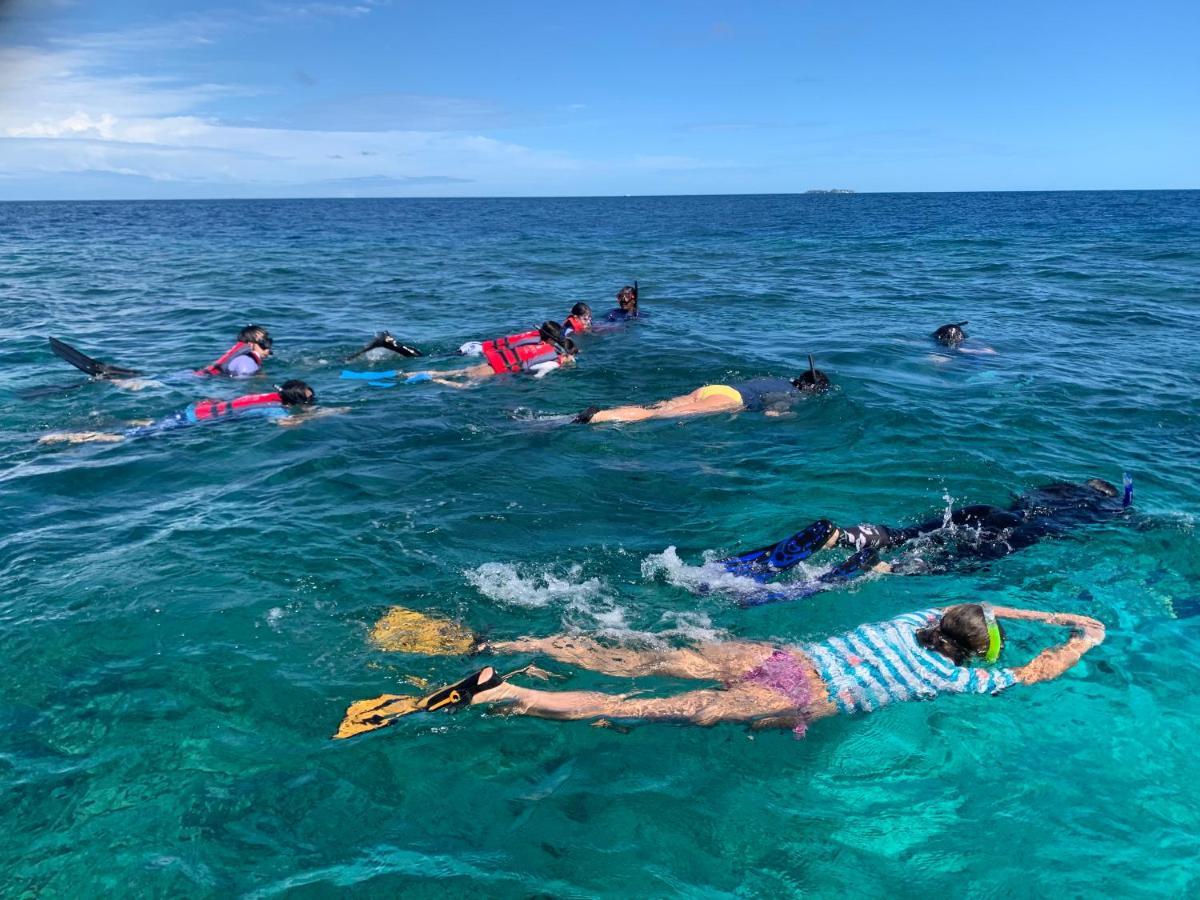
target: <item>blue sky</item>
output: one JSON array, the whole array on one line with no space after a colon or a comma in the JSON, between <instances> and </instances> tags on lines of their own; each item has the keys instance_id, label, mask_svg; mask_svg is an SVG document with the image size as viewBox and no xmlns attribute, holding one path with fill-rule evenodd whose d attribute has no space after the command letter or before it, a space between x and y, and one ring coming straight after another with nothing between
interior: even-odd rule
<instances>
[{"instance_id":1,"label":"blue sky","mask_svg":"<svg viewBox=\"0 0 1200 900\"><path fill-rule=\"evenodd\" d=\"M0 0L0 199L347 196L499 196L789 192L834 187L881 191L1200 188L1200 4L1193 2L862 2L403 2L399 0L248 0L235 4L61 0Z\"/></svg>"}]
</instances>

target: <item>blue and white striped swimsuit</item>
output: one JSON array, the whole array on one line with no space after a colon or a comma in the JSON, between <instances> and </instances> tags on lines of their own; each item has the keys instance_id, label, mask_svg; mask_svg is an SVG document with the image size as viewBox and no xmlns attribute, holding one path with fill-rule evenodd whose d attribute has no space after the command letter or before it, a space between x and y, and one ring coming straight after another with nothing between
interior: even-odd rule
<instances>
[{"instance_id":1,"label":"blue and white striped swimsuit","mask_svg":"<svg viewBox=\"0 0 1200 900\"><path fill-rule=\"evenodd\" d=\"M939 609L930 609L899 616L886 622L864 625L852 631L815 643L801 645L800 649L810 658L829 688L831 699L843 714L872 711L895 701L933 698L941 693L997 693L1017 683L1015 672L1006 668L971 668L955 665L948 658L921 645L916 637L916 631L935 623L944 612Z\"/></svg>"}]
</instances>

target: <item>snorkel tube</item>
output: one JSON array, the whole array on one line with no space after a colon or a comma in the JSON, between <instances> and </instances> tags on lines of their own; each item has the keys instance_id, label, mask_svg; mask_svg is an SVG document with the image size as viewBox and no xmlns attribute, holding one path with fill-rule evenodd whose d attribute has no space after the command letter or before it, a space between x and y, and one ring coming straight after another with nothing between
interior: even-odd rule
<instances>
[{"instance_id":1,"label":"snorkel tube","mask_svg":"<svg viewBox=\"0 0 1200 900\"><path fill-rule=\"evenodd\" d=\"M1000 633L995 614L990 605L981 604L988 634L989 642L985 657L985 661L989 664L995 663L999 656L1002 644Z\"/></svg>"},{"instance_id":2,"label":"snorkel tube","mask_svg":"<svg viewBox=\"0 0 1200 900\"><path fill-rule=\"evenodd\" d=\"M1123 490L1122 507L1127 508L1132 505L1133 495L1133 479L1131 473L1125 472L1123 475Z\"/></svg>"}]
</instances>

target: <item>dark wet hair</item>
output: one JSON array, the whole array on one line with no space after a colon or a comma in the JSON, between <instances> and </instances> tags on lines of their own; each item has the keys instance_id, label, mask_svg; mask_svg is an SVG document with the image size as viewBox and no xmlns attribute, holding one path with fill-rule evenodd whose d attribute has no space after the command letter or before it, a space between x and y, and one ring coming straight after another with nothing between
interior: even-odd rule
<instances>
[{"instance_id":1,"label":"dark wet hair","mask_svg":"<svg viewBox=\"0 0 1200 900\"><path fill-rule=\"evenodd\" d=\"M638 300L638 290L636 280L634 285L625 285L618 291L616 297L619 303L630 299L636 307Z\"/></svg>"},{"instance_id":2,"label":"dark wet hair","mask_svg":"<svg viewBox=\"0 0 1200 900\"><path fill-rule=\"evenodd\" d=\"M800 377L792 380L793 386L802 391L819 393L829 390L831 383L827 376L820 369L803 373Z\"/></svg>"},{"instance_id":3,"label":"dark wet hair","mask_svg":"<svg viewBox=\"0 0 1200 900\"><path fill-rule=\"evenodd\" d=\"M970 323L964 320L963 322L943 325L936 330L932 334L933 339L938 342L950 347L954 347L963 342L967 336L962 328Z\"/></svg>"},{"instance_id":4,"label":"dark wet hair","mask_svg":"<svg viewBox=\"0 0 1200 900\"><path fill-rule=\"evenodd\" d=\"M573 306L570 312L570 316L591 316L592 312L591 308L587 303L579 302Z\"/></svg>"},{"instance_id":5,"label":"dark wet hair","mask_svg":"<svg viewBox=\"0 0 1200 900\"><path fill-rule=\"evenodd\" d=\"M539 335L541 339L561 347L566 339L563 331L563 327L560 323L548 320L542 323L538 330Z\"/></svg>"},{"instance_id":6,"label":"dark wet hair","mask_svg":"<svg viewBox=\"0 0 1200 900\"><path fill-rule=\"evenodd\" d=\"M915 632L917 639L922 646L946 656L959 666L964 665L972 655L986 655L990 642L982 605L976 604L960 604L947 609L938 623ZM1005 636L1003 627L998 625L1002 644Z\"/></svg>"},{"instance_id":7,"label":"dark wet hair","mask_svg":"<svg viewBox=\"0 0 1200 900\"><path fill-rule=\"evenodd\" d=\"M830 389L831 383L827 376L820 370L815 367L813 356L808 354L809 370L791 381L792 385L797 389L803 392L821 393Z\"/></svg>"},{"instance_id":8,"label":"dark wet hair","mask_svg":"<svg viewBox=\"0 0 1200 900\"><path fill-rule=\"evenodd\" d=\"M251 324L243 328L238 334L237 339L240 342L257 344L269 350L272 346L273 341L265 328L258 325Z\"/></svg>"},{"instance_id":9,"label":"dark wet hair","mask_svg":"<svg viewBox=\"0 0 1200 900\"><path fill-rule=\"evenodd\" d=\"M300 380L289 380L282 385L279 390L281 406L310 405L316 402L315 392L308 384Z\"/></svg>"},{"instance_id":10,"label":"dark wet hair","mask_svg":"<svg viewBox=\"0 0 1200 900\"><path fill-rule=\"evenodd\" d=\"M563 339L562 348L563 352L570 356L574 356L578 354L579 350L578 345L569 337Z\"/></svg>"}]
</instances>

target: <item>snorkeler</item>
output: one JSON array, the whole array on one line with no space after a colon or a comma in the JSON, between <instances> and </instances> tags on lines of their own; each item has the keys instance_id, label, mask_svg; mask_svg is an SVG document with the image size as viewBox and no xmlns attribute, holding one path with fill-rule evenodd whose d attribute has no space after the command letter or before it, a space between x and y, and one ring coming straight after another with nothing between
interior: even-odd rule
<instances>
[{"instance_id":1,"label":"snorkeler","mask_svg":"<svg viewBox=\"0 0 1200 900\"><path fill-rule=\"evenodd\" d=\"M588 304L580 302L575 304L561 326L562 337L568 337L590 331L592 327L592 312ZM469 341L460 346L457 351L458 355L467 356L484 356L484 346L492 342L482 341ZM511 336L508 340L518 337L530 335L534 332L526 332L521 335Z\"/></svg>"},{"instance_id":2,"label":"snorkeler","mask_svg":"<svg viewBox=\"0 0 1200 900\"><path fill-rule=\"evenodd\" d=\"M639 309L638 301L639 295L638 282L635 280L632 286L626 285L619 290L616 296L618 306L608 312L605 316L606 322L623 322L633 319L644 318Z\"/></svg>"},{"instance_id":3,"label":"snorkeler","mask_svg":"<svg viewBox=\"0 0 1200 900\"><path fill-rule=\"evenodd\" d=\"M588 637L567 635L490 643L482 648L497 654L536 654L617 677L655 676L720 683L722 687L693 690L668 697L649 698L589 691L545 691L516 686L507 679L523 671L546 675L532 666L502 677L489 665L456 684L421 697L388 694L351 705L335 737L346 738L392 724L399 717L415 712L455 709L475 704L503 704L510 713L560 720L666 720L707 726L722 722L748 723L757 728L788 728L801 737L811 722L822 717L870 712L897 701L931 699L947 693L995 694L1017 684L1033 684L1059 677L1105 639L1104 625L1091 617L970 604L912 612L815 643L785 644L745 641L711 641L691 647L649 651L605 646ZM998 619L1027 620L1074 630L1067 642L1043 650L1028 663L1014 668L970 666L970 662L997 663L1006 640Z\"/></svg>"},{"instance_id":4,"label":"snorkeler","mask_svg":"<svg viewBox=\"0 0 1200 900\"><path fill-rule=\"evenodd\" d=\"M147 436L199 424L256 416L270 418L277 424L285 426L299 424L301 418L288 415L291 411L300 412L316 403L315 393L309 385L299 380L286 381L276 392L242 396L229 401L205 400L194 403L179 411L161 419L129 428L119 433L91 432L60 433L45 435L38 441L44 444L57 443L118 442L126 439ZM344 408L328 408L316 413L309 413L308 418L342 412Z\"/></svg>"},{"instance_id":5,"label":"snorkeler","mask_svg":"<svg viewBox=\"0 0 1200 900\"><path fill-rule=\"evenodd\" d=\"M257 325L248 325L239 332L236 342L223 354L208 365L196 370L194 374L201 377L222 376L241 378L253 376L261 370L266 358L270 356L273 343L266 329ZM48 342L53 353L96 380L117 380L135 378L146 373L137 370L109 364L90 358L71 346L51 336Z\"/></svg>"},{"instance_id":6,"label":"snorkeler","mask_svg":"<svg viewBox=\"0 0 1200 900\"><path fill-rule=\"evenodd\" d=\"M981 345L968 347L963 345L969 338L963 328L970 323L964 320L963 322L947 324L936 329L930 336L936 342L951 350L967 354L994 355L996 351L990 347Z\"/></svg>"},{"instance_id":7,"label":"snorkeler","mask_svg":"<svg viewBox=\"0 0 1200 900\"><path fill-rule=\"evenodd\" d=\"M482 342L481 352L487 362L457 369L414 372L370 373L343 372L343 377L383 379L389 376L402 379L404 383L432 382L453 387L466 387L497 375L526 373L541 378L558 368L573 363L578 351L576 344L564 335L562 326L558 322L546 321L539 329Z\"/></svg>"},{"instance_id":8,"label":"snorkeler","mask_svg":"<svg viewBox=\"0 0 1200 900\"><path fill-rule=\"evenodd\" d=\"M901 527L873 524L840 527L822 518L786 540L719 561L727 573L751 578L764 584L820 551L835 547L851 548L857 552L814 582L748 592L739 601L748 606L811 596L832 584L843 582L869 572L901 574L939 574L973 569L1038 543L1042 539L1068 534L1083 526L1102 523L1120 516L1132 503L1132 480L1127 474L1123 493L1106 480L1091 479L1081 484L1061 482L1049 484L1016 498L1007 509L992 505L971 505L915 525ZM901 551L890 563L881 560L880 551Z\"/></svg>"},{"instance_id":9,"label":"snorkeler","mask_svg":"<svg viewBox=\"0 0 1200 900\"><path fill-rule=\"evenodd\" d=\"M572 307L569 316L563 321L563 332L565 336L586 333L591 329L593 317L591 308L587 303L579 302Z\"/></svg>"},{"instance_id":10,"label":"snorkeler","mask_svg":"<svg viewBox=\"0 0 1200 900\"><path fill-rule=\"evenodd\" d=\"M744 411L761 411L770 416L782 415L803 395L824 392L831 386L828 377L816 367L810 354L808 371L795 379L771 378L758 378L730 385L713 384L703 386L687 394L647 406L634 405L605 409L589 407L572 420L577 424L598 424L608 422L635 422L648 419L671 418Z\"/></svg>"}]
</instances>

